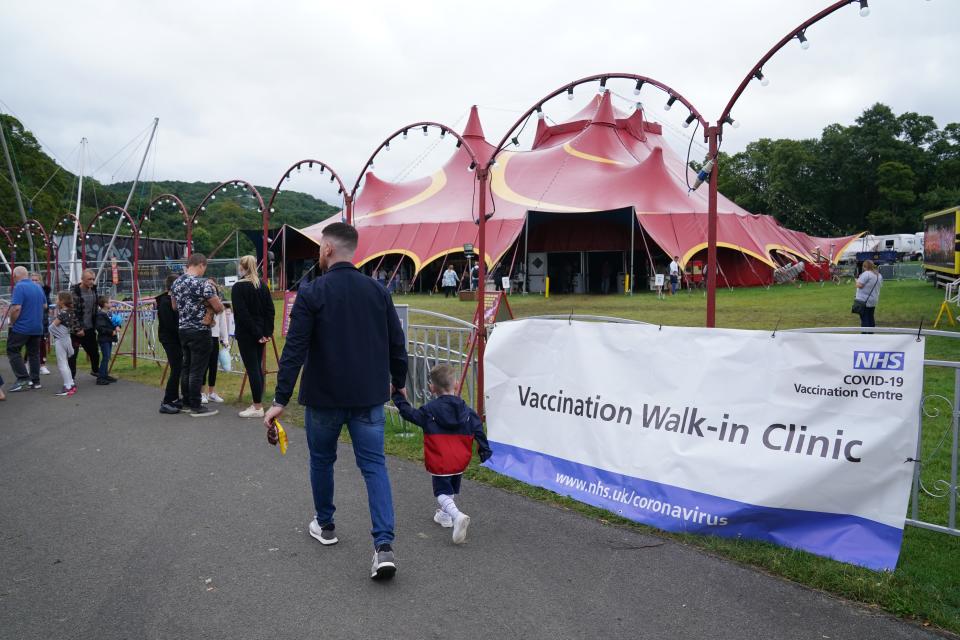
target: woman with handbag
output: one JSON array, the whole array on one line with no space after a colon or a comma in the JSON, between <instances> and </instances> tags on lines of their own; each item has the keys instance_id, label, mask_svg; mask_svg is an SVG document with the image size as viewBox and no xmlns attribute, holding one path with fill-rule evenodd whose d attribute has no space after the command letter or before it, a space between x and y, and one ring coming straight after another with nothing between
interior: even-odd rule
<instances>
[{"instance_id":1,"label":"woman with handbag","mask_svg":"<svg viewBox=\"0 0 960 640\"><path fill-rule=\"evenodd\" d=\"M235 336L240 354L250 385L253 402L251 406L239 413L240 417L250 418L263 417L264 413L262 398L264 388L263 361L265 344L272 338L275 312L272 298L266 284L261 282L257 274L256 258L250 254L240 258L238 272L240 279L233 285L231 295L235 326Z\"/></svg>"},{"instance_id":2,"label":"woman with handbag","mask_svg":"<svg viewBox=\"0 0 960 640\"><path fill-rule=\"evenodd\" d=\"M856 282L856 289L855 298L851 312L860 315L861 327L875 327L875 309L878 303L879 295L879 290L882 285L882 277L878 272L872 260L864 260L863 265L863 270Z\"/></svg>"}]
</instances>

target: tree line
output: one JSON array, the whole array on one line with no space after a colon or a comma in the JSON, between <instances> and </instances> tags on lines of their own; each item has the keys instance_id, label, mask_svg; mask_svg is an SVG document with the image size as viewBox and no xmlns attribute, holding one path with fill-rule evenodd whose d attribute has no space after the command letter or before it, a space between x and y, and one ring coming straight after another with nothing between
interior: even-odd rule
<instances>
[{"instance_id":1,"label":"tree line","mask_svg":"<svg viewBox=\"0 0 960 640\"><path fill-rule=\"evenodd\" d=\"M896 115L890 107L878 103L866 109L852 125L830 124L817 139L761 139L749 144L744 151L730 155L720 152L718 190L752 213L771 214L787 227L822 236L869 231L875 234L916 232L921 230L923 214L960 204L960 123L950 123L940 129L932 117L912 112Z\"/></svg>"},{"instance_id":2,"label":"tree line","mask_svg":"<svg viewBox=\"0 0 960 640\"><path fill-rule=\"evenodd\" d=\"M49 232L66 213L75 211L78 176L68 171L46 153L35 136L14 117L0 113L0 125L4 128L27 217L37 219ZM221 197L209 203L192 232L196 251L208 253L236 229L262 229L262 221L254 196L230 188L230 197ZM314 224L338 212L338 208L308 194L284 189L275 202L271 222L272 229L284 224L299 228ZM138 184L129 208L135 219L153 199L168 192L177 195L191 212L217 184L212 182L145 181ZM104 184L94 178L84 177L80 219L87 225L101 208L110 205L123 206L132 185L130 181ZM150 213L141 230L144 237L184 240L185 236L183 218L173 207L161 207ZM22 224L6 164L0 159L0 225L9 228ZM255 248L241 233L239 243L241 251L249 253ZM112 233L113 226L109 220L95 226L94 231ZM274 187L255 186L266 203Z\"/></svg>"}]
</instances>

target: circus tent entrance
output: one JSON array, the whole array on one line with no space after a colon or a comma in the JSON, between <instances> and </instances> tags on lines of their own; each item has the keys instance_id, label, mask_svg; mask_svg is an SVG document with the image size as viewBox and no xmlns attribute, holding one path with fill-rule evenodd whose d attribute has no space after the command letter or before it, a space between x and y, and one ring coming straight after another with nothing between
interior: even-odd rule
<instances>
[{"instance_id":1,"label":"circus tent entrance","mask_svg":"<svg viewBox=\"0 0 960 640\"><path fill-rule=\"evenodd\" d=\"M633 209L628 207L615 210L579 213L528 211L521 240L522 244L521 269L526 279L526 290L532 293L542 293L545 288L545 279L549 276L553 293L592 293L601 294L624 290L624 281L628 274L633 282L637 265L649 263L649 257L642 247L637 248L641 232Z\"/></svg>"}]
</instances>

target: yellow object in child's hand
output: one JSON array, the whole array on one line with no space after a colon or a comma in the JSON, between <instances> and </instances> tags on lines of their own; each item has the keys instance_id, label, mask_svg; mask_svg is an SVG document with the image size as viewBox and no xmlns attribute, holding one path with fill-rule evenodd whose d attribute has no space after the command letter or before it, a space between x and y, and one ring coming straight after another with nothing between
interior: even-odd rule
<instances>
[{"instance_id":1,"label":"yellow object in child's hand","mask_svg":"<svg viewBox=\"0 0 960 640\"><path fill-rule=\"evenodd\" d=\"M277 432L278 440L278 445L280 449L281 454L285 455L287 450L288 442L287 436L285 431L281 424L278 420L274 419L274 424L276 428Z\"/></svg>"}]
</instances>

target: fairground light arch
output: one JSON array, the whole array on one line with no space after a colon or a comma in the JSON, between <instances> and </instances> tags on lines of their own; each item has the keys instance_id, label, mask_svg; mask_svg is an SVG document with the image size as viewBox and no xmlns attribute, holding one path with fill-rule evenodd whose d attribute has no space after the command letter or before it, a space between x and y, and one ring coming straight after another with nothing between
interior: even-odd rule
<instances>
[{"instance_id":1,"label":"fairground light arch","mask_svg":"<svg viewBox=\"0 0 960 640\"><path fill-rule=\"evenodd\" d=\"M755 80L765 86L769 82L763 73L763 67L773 56L793 41L797 40L802 50L809 49L810 44L806 34L808 28L836 12L852 4L859 5L859 15L866 18L870 13L869 0L839 0L810 17L783 37L757 61L743 79L728 101L715 124L704 126L704 139L708 146L708 162L700 172L703 177L708 177L708 253L707 308L706 327L715 327L716 317L716 262L717 258L718 190L717 182L719 169L717 159L725 124L736 128L740 125L732 116L733 108L751 82Z\"/></svg>"},{"instance_id":2,"label":"fairground light arch","mask_svg":"<svg viewBox=\"0 0 960 640\"><path fill-rule=\"evenodd\" d=\"M12 227L9 231L13 232L13 243L12 250L16 250L15 242L22 237L30 236L31 241L34 234L38 234L44 248L46 257L45 280L47 286L52 286L51 282L51 258L54 258L54 265L56 259L53 255L56 250L50 241L50 237L44 226L37 220L33 218L28 218L24 223L16 227Z\"/></svg>"},{"instance_id":3,"label":"fairground light arch","mask_svg":"<svg viewBox=\"0 0 960 640\"><path fill-rule=\"evenodd\" d=\"M344 212L348 222L352 220L352 211L353 199L340 176L329 164L317 159L307 158L293 163L282 175L275 186L263 213L263 249L262 270L264 279L268 278L267 260L269 245L268 238L270 219L275 210L274 205L276 199L282 192L283 183L289 181L295 171L300 173L305 165L311 172L315 164L319 169L318 175L329 175L329 182L338 184L338 195L344 195Z\"/></svg>"},{"instance_id":4,"label":"fairground light arch","mask_svg":"<svg viewBox=\"0 0 960 640\"><path fill-rule=\"evenodd\" d=\"M377 146L364 164L349 194L350 206L348 210L347 223L353 225L353 208L364 177L368 171L374 168L374 161L381 152L389 149L392 141L406 139L412 131L422 131L425 136L432 129L439 130L441 139L449 135L456 140L456 148L464 148L470 160L467 170L474 173L478 184L478 207L477 218L473 222L479 226L477 251L479 256L479 279L476 317L480 319L476 326L478 362L477 367L477 388L482 391L484 382L483 356L485 341L485 328L483 320L484 284L486 273L485 231L486 213L486 199L489 177L488 158L481 158L464 137L447 125L432 121L419 121L401 127L389 135ZM478 415L483 415L483 391L477 393L476 399Z\"/></svg>"},{"instance_id":5,"label":"fairground light arch","mask_svg":"<svg viewBox=\"0 0 960 640\"><path fill-rule=\"evenodd\" d=\"M203 198L194 211L187 219L187 249L188 255L192 254L192 237L193 227L199 224L199 219L209 203L216 199L217 195L226 196L247 194L253 196L257 203L257 212L261 215L261 219L264 225L264 232L263 245L264 249L263 274L264 279L268 279L267 243L267 227L269 220L264 202L258 190L250 183L241 179L232 179L221 183L215 187ZM235 192L240 189L240 193L231 193L231 186Z\"/></svg>"},{"instance_id":6,"label":"fairground light arch","mask_svg":"<svg viewBox=\"0 0 960 640\"><path fill-rule=\"evenodd\" d=\"M497 160L497 156L510 145L519 146L518 130L535 114L542 118L544 104L564 94L572 100L576 86L599 82L601 92L606 91L607 81L621 79L635 82L634 94L638 96L646 85L654 87L667 95L666 109L670 110L677 101L689 111L684 127L697 120L704 127L707 123L697 108L681 93L669 85L648 76L629 73L612 72L593 75L574 80L556 89L535 102L533 106L523 113L507 131L495 147L490 158L486 160L477 172L481 185L481 203L483 203L489 172ZM483 398L483 359L485 351L486 333L485 323L481 320L478 324L478 377L479 399ZM484 260L479 260L481 267L478 288L479 305L482 305L485 291L485 269ZM486 217L481 207L479 242L479 251L483 254L485 243L485 227ZM478 317L482 319L482 306L478 306L479 313ZM482 404L477 411L482 416Z\"/></svg>"}]
</instances>

